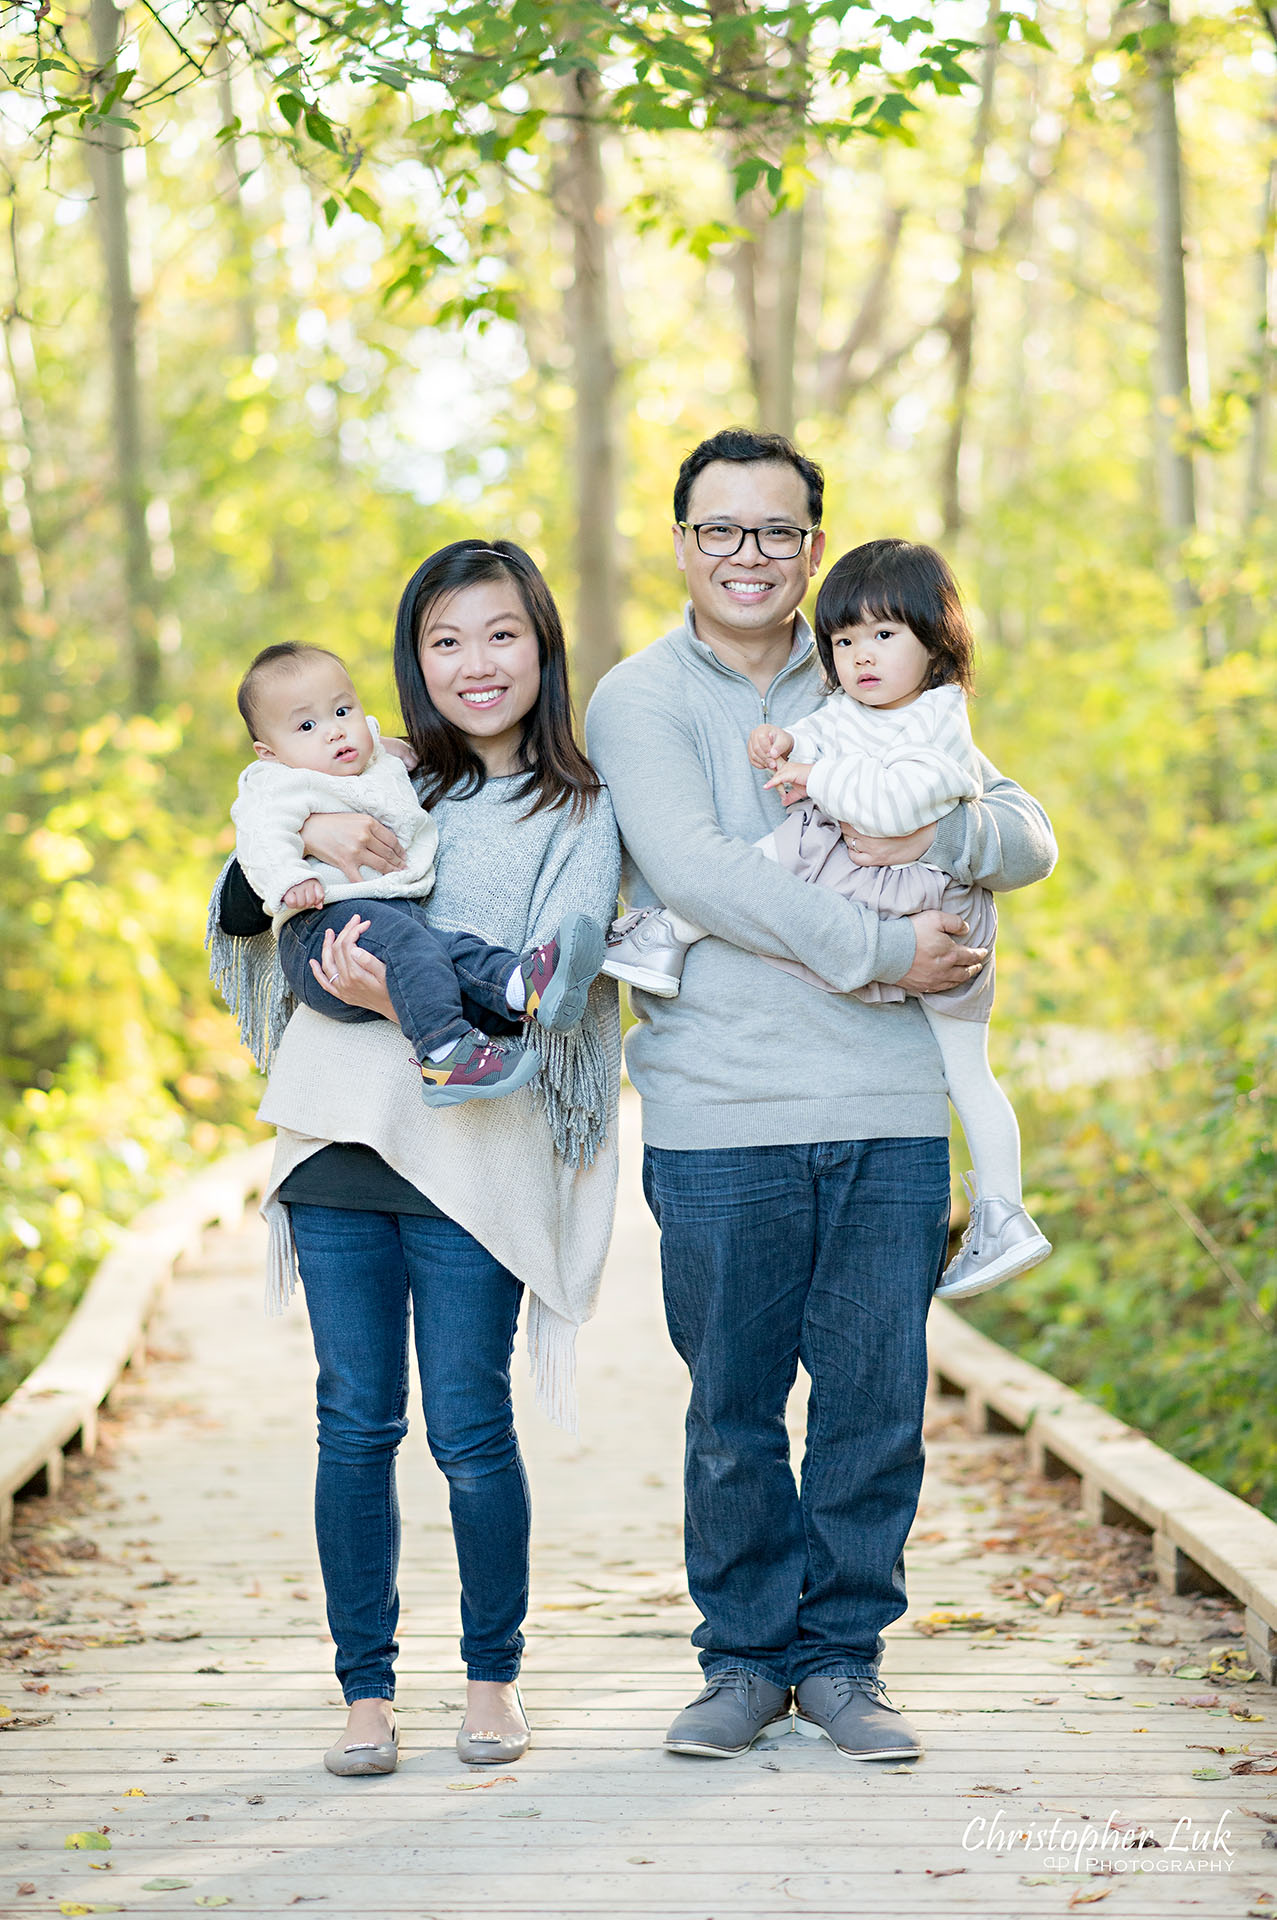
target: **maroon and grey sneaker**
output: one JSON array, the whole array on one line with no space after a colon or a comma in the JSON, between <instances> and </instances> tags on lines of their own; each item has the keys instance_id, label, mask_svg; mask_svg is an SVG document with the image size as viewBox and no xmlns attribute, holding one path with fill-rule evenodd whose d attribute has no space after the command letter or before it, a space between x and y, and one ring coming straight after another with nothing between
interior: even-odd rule
<instances>
[{"instance_id":1,"label":"maroon and grey sneaker","mask_svg":"<svg viewBox=\"0 0 1277 1920\"><path fill-rule=\"evenodd\" d=\"M499 1097L527 1084L539 1072L540 1062L533 1051L515 1043L496 1043L477 1029L471 1029L446 1056L437 1061L426 1060L419 1063L423 1084L423 1098L428 1106L447 1106L475 1099Z\"/></svg>"},{"instance_id":2,"label":"maroon and grey sneaker","mask_svg":"<svg viewBox=\"0 0 1277 1920\"><path fill-rule=\"evenodd\" d=\"M590 986L601 970L605 954L605 938L601 925L591 917L579 912L566 915L555 937L526 953L520 967L525 989L525 1012L548 1031L566 1031L578 1024L585 1010Z\"/></svg>"}]
</instances>

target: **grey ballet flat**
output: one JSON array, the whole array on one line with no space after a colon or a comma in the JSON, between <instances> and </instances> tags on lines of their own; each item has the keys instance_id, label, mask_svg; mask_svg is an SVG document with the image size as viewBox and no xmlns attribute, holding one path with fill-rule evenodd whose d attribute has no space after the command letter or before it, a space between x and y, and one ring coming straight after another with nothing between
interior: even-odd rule
<instances>
[{"instance_id":1,"label":"grey ballet flat","mask_svg":"<svg viewBox=\"0 0 1277 1920\"><path fill-rule=\"evenodd\" d=\"M398 1762L398 1730L396 1725L388 1742L338 1743L328 1750L324 1757L324 1765L329 1772L340 1777L353 1777L394 1773Z\"/></svg>"},{"instance_id":2,"label":"grey ballet flat","mask_svg":"<svg viewBox=\"0 0 1277 1920\"><path fill-rule=\"evenodd\" d=\"M516 1687L516 1696L524 1721L523 1733L507 1736L488 1731L468 1732L463 1726L456 1735L456 1747L459 1758L471 1765L504 1765L518 1760L525 1754L531 1742L531 1733L521 1696Z\"/></svg>"}]
</instances>

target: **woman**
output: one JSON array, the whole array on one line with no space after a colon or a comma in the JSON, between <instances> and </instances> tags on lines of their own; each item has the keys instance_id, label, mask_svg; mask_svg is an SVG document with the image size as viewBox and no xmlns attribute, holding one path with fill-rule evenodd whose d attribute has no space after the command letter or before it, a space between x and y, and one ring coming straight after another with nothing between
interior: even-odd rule
<instances>
[{"instance_id":1,"label":"woman","mask_svg":"<svg viewBox=\"0 0 1277 1920\"><path fill-rule=\"evenodd\" d=\"M542 1057L538 1081L502 1099L443 1109L426 1107L376 959L358 948L358 917L325 944L321 969L333 998L351 1010L340 1025L305 1007L295 1009L274 1054L261 1116L279 1129L275 1162L262 1210L271 1228L271 1294L278 1310L292 1290L294 1261L304 1289L319 1364L316 1526L338 1674L349 1709L345 1733L324 1760L339 1775L394 1771L398 1752L393 1710L399 1532L394 1460L405 1430L411 1316L430 1450L447 1478L459 1570L468 1709L456 1743L464 1760L509 1764L531 1740L517 1686L528 1581L529 1493L511 1417L510 1360L522 1292L538 1401L561 1424L574 1425L573 1340L593 1308L615 1202L619 1022L613 983L597 981L582 1025L570 1035L523 1029ZM461 541L421 565L403 593L396 625L394 673L421 796L440 827L436 885L424 905L432 923L518 949L547 936L568 911L611 917L619 881L619 845L608 796L573 741L564 636L555 602L533 561L513 543ZM214 899L213 972L263 1065L286 1008L261 906L232 862ZM368 817L342 813L307 821L305 849L357 878L361 866L390 872L402 859L393 834Z\"/></svg>"}]
</instances>

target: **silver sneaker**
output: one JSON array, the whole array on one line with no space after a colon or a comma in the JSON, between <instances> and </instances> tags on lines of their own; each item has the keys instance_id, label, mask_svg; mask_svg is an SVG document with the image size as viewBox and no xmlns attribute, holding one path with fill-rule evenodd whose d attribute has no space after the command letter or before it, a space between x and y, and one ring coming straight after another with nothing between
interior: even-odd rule
<instances>
[{"instance_id":1,"label":"silver sneaker","mask_svg":"<svg viewBox=\"0 0 1277 1920\"><path fill-rule=\"evenodd\" d=\"M615 920L608 931L602 973L659 997L677 997L688 944L676 937L663 908L650 908L630 912Z\"/></svg>"},{"instance_id":2,"label":"silver sneaker","mask_svg":"<svg viewBox=\"0 0 1277 1920\"><path fill-rule=\"evenodd\" d=\"M994 1196L982 1200L975 1197L976 1189L972 1175L962 1176L970 1201L970 1218L956 1255L947 1265L935 1296L944 1299L973 1296L1039 1265L1051 1254L1052 1246L1022 1205Z\"/></svg>"}]
</instances>

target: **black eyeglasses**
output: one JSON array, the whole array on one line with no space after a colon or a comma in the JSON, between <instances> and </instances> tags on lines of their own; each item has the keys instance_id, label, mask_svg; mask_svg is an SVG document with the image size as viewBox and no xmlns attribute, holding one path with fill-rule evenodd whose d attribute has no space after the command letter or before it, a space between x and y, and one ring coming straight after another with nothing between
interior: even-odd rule
<instances>
[{"instance_id":1,"label":"black eyeglasses","mask_svg":"<svg viewBox=\"0 0 1277 1920\"><path fill-rule=\"evenodd\" d=\"M694 532L698 549L708 557L731 557L740 551L748 534L754 536L759 552L765 558L781 560L795 558L800 553L807 538L817 530L813 527L804 529L796 526L771 525L762 527L747 527L728 522L711 521L702 523L678 523L681 530Z\"/></svg>"}]
</instances>

